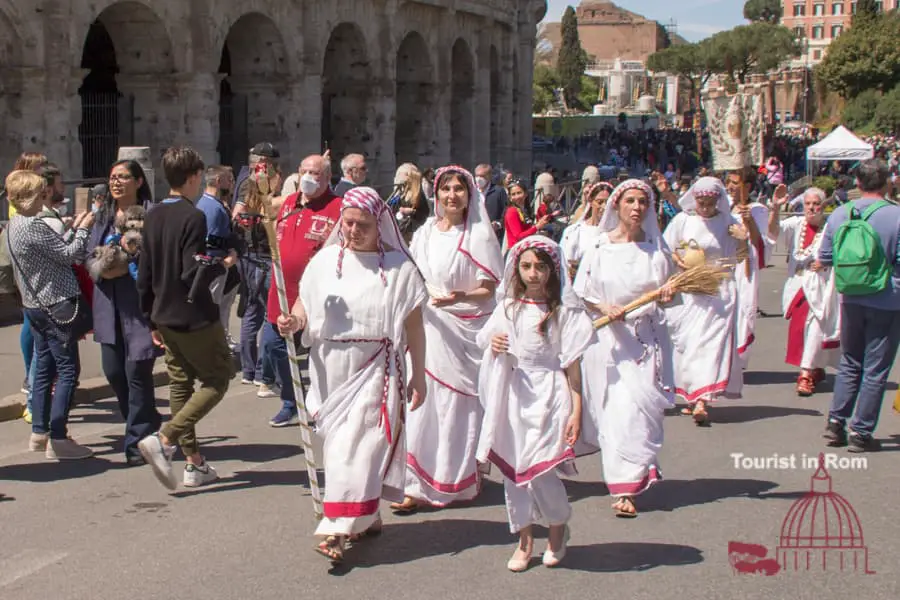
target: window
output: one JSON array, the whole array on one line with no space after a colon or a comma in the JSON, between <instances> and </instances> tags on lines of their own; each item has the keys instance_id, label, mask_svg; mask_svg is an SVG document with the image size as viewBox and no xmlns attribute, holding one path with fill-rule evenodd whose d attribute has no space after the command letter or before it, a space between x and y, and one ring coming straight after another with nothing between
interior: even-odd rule
<instances>
[{"instance_id":1,"label":"window","mask_svg":"<svg viewBox=\"0 0 900 600\"><path fill-rule=\"evenodd\" d=\"M817 50L813 51L813 61L817 61L821 60L822 56L822 51L820 50Z\"/></svg>"},{"instance_id":2,"label":"window","mask_svg":"<svg viewBox=\"0 0 900 600\"><path fill-rule=\"evenodd\" d=\"M793 28L794 35L798 38L803 38L805 35L804 27L800 26L797 26Z\"/></svg>"},{"instance_id":3,"label":"window","mask_svg":"<svg viewBox=\"0 0 900 600\"><path fill-rule=\"evenodd\" d=\"M824 26L820 25L817 25L812 27L812 39L824 39Z\"/></svg>"},{"instance_id":4,"label":"window","mask_svg":"<svg viewBox=\"0 0 900 600\"><path fill-rule=\"evenodd\" d=\"M813 10L813 15L816 16L824 16L825 12L825 5L820 3L814 5Z\"/></svg>"},{"instance_id":5,"label":"window","mask_svg":"<svg viewBox=\"0 0 900 600\"><path fill-rule=\"evenodd\" d=\"M842 31L842 26L840 25L832 25L831 28L831 38L836 38L841 35Z\"/></svg>"},{"instance_id":6,"label":"window","mask_svg":"<svg viewBox=\"0 0 900 600\"><path fill-rule=\"evenodd\" d=\"M883 12L883 2L879 0L875 2L875 9L877 13Z\"/></svg>"},{"instance_id":7,"label":"window","mask_svg":"<svg viewBox=\"0 0 900 600\"><path fill-rule=\"evenodd\" d=\"M803 4L795 4L793 7L793 16L797 17L801 16L805 16L805 5Z\"/></svg>"},{"instance_id":8,"label":"window","mask_svg":"<svg viewBox=\"0 0 900 600\"><path fill-rule=\"evenodd\" d=\"M843 3L833 3L831 7L832 9L831 15L835 16L839 16L843 15Z\"/></svg>"},{"instance_id":9,"label":"window","mask_svg":"<svg viewBox=\"0 0 900 600\"><path fill-rule=\"evenodd\" d=\"M851 14L855 15L857 11L857 2L851 2Z\"/></svg>"}]
</instances>

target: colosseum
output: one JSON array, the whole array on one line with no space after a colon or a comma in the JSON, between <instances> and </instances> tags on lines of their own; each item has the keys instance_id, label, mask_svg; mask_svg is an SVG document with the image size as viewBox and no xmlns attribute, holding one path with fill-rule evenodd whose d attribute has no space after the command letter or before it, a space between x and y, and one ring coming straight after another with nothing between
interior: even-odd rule
<instances>
[{"instance_id":1,"label":"colosseum","mask_svg":"<svg viewBox=\"0 0 900 600\"><path fill-rule=\"evenodd\" d=\"M279 146L286 168L293 170L304 155L330 147L335 158L352 151L367 154L372 183L390 183L395 165L408 160L427 166L454 161L468 166L483 161L526 170L531 160L532 63L536 26L546 12L546 0L0 0L0 162L9 166L22 149L42 150L62 167L68 178L104 176L119 146L148 145L155 156L172 142L190 143L208 160L240 166L253 143L270 140Z\"/></svg>"}]
</instances>

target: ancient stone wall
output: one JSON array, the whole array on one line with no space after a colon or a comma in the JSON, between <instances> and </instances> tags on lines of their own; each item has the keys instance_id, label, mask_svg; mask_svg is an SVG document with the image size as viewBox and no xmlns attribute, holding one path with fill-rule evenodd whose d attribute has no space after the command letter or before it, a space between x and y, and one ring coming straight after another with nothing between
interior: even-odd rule
<instances>
[{"instance_id":1,"label":"ancient stone wall","mask_svg":"<svg viewBox=\"0 0 900 600\"><path fill-rule=\"evenodd\" d=\"M390 184L396 164L410 160L425 168L455 161L471 168L478 162L498 162L523 172L531 167L531 73L535 30L546 9L546 0L247 0L229 3L211 0L0 0L0 164L10 166L21 150L42 150L65 169L67 178L103 175L118 146L148 146L156 158L168 144L187 143L200 150L206 161L242 165L252 144L269 140L281 148L284 170L295 171L302 157L330 146L335 162L348 152L363 152L369 159L371 183Z\"/></svg>"}]
</instances>

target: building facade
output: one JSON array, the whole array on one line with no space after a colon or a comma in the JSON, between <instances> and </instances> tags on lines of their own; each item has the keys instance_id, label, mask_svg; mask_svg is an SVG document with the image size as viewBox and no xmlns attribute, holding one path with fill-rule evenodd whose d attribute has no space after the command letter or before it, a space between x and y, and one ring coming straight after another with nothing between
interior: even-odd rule
<instances>
[{"instance_id":1,"label":"building facade","mask_svg":"<svg viewBox=\"0 0 900 600\"><path fill-rule=\"evenodd\" d=\"M624 9L609 1L603 0L597 1L585 0L576 7L576 16L580 41L585 52L599 64L610 63L618 59L624 61L639 61L645 64L648 56L668 46L668 37L665 30L659 23ZM551 23L546 25L545 34L557 52L561 39L560 23Z\"/></svg>"},{"instance_id":2,"label":"building facade","mask_svg":"<svg viewBox=\"0 0 900 600\"><path fill-rule=\"evenodd\" d=\"M782 0L783 17L781 23L806 40L803 55L794 61L795 66L817 64L823 59L828 45L849 27L857 4L855 0ZM900 0L879 0L876 4L882 11L897 9Z\"/></svg>"},{"instance_id":3,"label":"building facade","mask_svg":"<svg viewBox=\"0 0 900 600\"><path fill-rule=\"evenodd\" d=\"M407 160L425 167L454 162L472 167L478 162L500 163L523 171L531 167L532 66L536 27L546 11L546 0L246 0L238 3L213 0L0 0L0 164L9 168L21 150L41 150L62 167L68 178L105 176L119 146L149 146L155 157L174 142L197 147L207 162L244 165L249 147L263 140L279 145L285 171L295 170L303 156L330 148L334 160L351 151L367 155L372 184L390 183L396 165Z\"/></svg>"}]
</instances>

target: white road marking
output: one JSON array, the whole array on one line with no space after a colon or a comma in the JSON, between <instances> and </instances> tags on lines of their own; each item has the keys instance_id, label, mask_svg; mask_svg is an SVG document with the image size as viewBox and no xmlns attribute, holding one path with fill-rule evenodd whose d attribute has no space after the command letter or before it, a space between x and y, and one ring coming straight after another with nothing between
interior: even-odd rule
<instances>
[{"instance_id":1,"label":"white road marking","mask_svg":"<svg viewBox=\"0 0 900 600\"><path fill-rule=\"evenodd\" d=\"M0 560L0 588L8 586L20 579L27 577L49 566L60 562L68 556L68 552L54 552L35 550L27 550L5 560Z\"/></svg>"}]
</instances>

